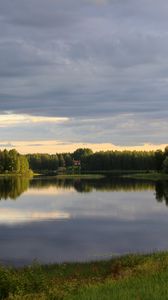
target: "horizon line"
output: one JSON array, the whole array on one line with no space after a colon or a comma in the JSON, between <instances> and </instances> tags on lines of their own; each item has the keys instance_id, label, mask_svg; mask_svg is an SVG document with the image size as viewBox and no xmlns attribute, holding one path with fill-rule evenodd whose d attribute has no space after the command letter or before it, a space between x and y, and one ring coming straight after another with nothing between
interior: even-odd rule
<instances>
[{"instance_id":1,"label":"horizon line","mask_svg":"<svg viewBox=\"0 0 168 300\"><path fill-rule=\"evenodd\" d=\"M90 148L93 152L104 151L139 151L149 151L164 150L165 148L168 144L164 143L165 144L156 144L146 143L139 145L117 145L110 143L81 143L83 142L74 143L69 141L47 140L40 140L38 141L4 141L0 141L0 149L4 150L5 149L11 150L12 149L16 149L19 153L24 154L31 154L36 153L45 154L66 153L70 153L75 151L76 149L81 148Z\"/></svg>"}]
</instances>

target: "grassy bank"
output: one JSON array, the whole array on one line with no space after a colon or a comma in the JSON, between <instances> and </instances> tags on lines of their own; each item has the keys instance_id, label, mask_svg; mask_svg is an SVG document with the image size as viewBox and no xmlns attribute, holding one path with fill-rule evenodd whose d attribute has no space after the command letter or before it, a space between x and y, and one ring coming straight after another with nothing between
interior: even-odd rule
<instances>
[{"instance_id":1,"label":"grassy bank","mask_svg":"<svg viewBox=\"0 0 168 300\"><path fill-rule=\"evenodd\" d=\"M161 180L168 180L168 174L163 173L151 172L147 172L145 173L140 173L130 174L122 176L122 177L127 178L137 179L148 180L152 180L156 181Z\"/></svg>"},{"instance_id":2,"label":"grassy bank","mask_svg":"<svg viewBox=\"0 0 168 300\"><path fill-rule=\"evenodd\" d=\"M30 178L34 176L35 175L37 174L32 173L34 172L30 170L29 172L25 173L2 173L0 174L0 178L3 177L1 178L10 177L30 177Z\"/></svg>"},{"instance_id":3,"label":"grassy bank","mask_svg":"<svg viewBox=\"0 0 168 300\"><path fill-rule=\"evenodd\" d=\"M0 267L0 299L25 300L33 299L52 300L79 300L112 300L131 300L168 299L168 252L166 253L159 253L148 255L131 255L106 261L87 263L79 264L81 263L41 266L37 264L30 267L19 269Z\"/></svg>"}]
</instances>

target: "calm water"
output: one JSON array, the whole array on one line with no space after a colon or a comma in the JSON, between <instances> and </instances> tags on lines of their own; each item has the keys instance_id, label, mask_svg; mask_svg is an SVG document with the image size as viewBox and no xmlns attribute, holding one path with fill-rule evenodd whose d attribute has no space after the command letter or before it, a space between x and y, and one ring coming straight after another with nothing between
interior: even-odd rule
<instances>
[{"instance_id":1,"label":"calm water","mask_svg":"<svg viewBox=\"0 0 168 300\"><path fill-rule=\"evenodd\" d=\"M131 252L147 252L155 250L159 250L168 249L168 208L165 203L168 203L168 182L158 182L156 183L122 179L122 180L112 178L97 180L57 180L53 178L40 178L31 180L18 178L14 178L8 179L0 179L0 262L5 264L18 265L30 264L35 259L43 263L49 263L67 261L78 261L95 260Z\"/></svg>"}]
</instances>

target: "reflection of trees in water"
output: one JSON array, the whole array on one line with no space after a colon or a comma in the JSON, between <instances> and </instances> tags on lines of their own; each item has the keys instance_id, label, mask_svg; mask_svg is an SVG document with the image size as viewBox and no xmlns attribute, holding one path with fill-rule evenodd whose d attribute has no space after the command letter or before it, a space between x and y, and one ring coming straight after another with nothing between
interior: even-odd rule
<instances>
[{"instance_id":1,"label":"reflection of trees in water","mask_svg":"<svg viewBox=\"0 0 168 300\"><path fill-rule=\"evenodd\" d=\"M114 178L106 177L108 178L98 179L61 179L51 178L47 179L43 178L37 179L31 181L30 186L32 188L40 188L54 187L58 188L69 189L74 188L77 192L84 193L92 192L93 190L102 191L132 191L153 190L154 188L154 183L145 181L141 181L129 179L121 178Z\"/></svg>"},{"instance_id":2,"label":"reflection of trees in water","mask_svg":"<svg viewBox=\"0 0 168 300\"><path fill-rule=\"evenodd\" d=\"M163 202L164 200L167 206L168 204L168 181L160 181L156 183L156 198L158 202Z\"/></svg>"},{"instance_id":3,"label":"reflection of trees in water","mask_svg":"<svg viewBox=\"0 0 168 300\"><path fill-rule=\"evenodd\" d=\"M0 179L0 200L4 199L7 200L8 198L11 199L15 199L21 195L24 192L28 189L29 185L29 179L27 178L14 176L12 177L4 177Z\"/></svg>"},{"instance_id":4,"label":"reflection of trees in water","mask_svg":"<svg viewBox=\"0 0 168 300\"><path fill-rule=\"evenodd\" d=\"M47 178L39 178L30 180L27 178L14 176L12 177L6 177L0 178L0 199L15 199L25 192L28 188L41 189L46 189L50 187L54 187L57 189L61 188L69 190L73 188L80 193L87 193L91 192L95 190L100 191L108 191L114 192L121 191L125 192L130 191L135 191L156 190L156 199L160 202L165 201L166 205L168 205L168 182L161 181L156 183L147 181L141 181L124 178L114 178L92 179L57 179L53 177Z\"/></svg>"},{"instance_id":5,"label":"reflection of trees in water","mask_svg":"<svg viewBox=\"0 0 168 300\"><path fill-rule=\"evenodd\" d=\"M30 188L45 189L50 187L54 187L60 189L60 188L64 189L69 190L73 188L78 192L82 193L83 192L91 192L93 189L93 181L91 180L88 181L84 179L59 179L53 178L51 177L50 179L44 178L37 179L33 179L30 184Z\"/></svg>"},{"instance_id":6,"label":"reflection of trees in water","mask_svg":"<svg viewBox=\"0 0 168 300\"><path fill-rule=\"evenodd\" d=\"M72 180L68 180L60 179L59 180L54 177L48 177L50 178L44 177L37 177L39 178L32 179L30 182L30 188L41 189L45 189L51 187L61 188L68 189L72 189L70 188L74 187L73 182Z\"/></svg>"}]
</instances>

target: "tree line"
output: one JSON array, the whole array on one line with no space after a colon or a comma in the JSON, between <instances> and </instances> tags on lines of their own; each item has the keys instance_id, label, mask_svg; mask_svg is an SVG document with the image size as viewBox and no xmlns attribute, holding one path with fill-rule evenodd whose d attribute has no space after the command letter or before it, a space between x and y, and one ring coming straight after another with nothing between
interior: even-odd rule
<instances>
[{"instance_id":1,"label":"tree line","mask_svg":"<svg viewBox=\"0 0 168 300\"><path fill-rule=\"evenodd\" d=\"M151 170L155 170L159 172L163 171L168 174L168 145L164 151L160 150L154 151L100 151L95 153L90 149L86 148L82 148L78 149L72 153L46 154L41 154L37 153L35 154L21 155L14 149L7 151L6 149L2 151L0 149L0 173L10 173L23 174L29 172L29 168L35 171L41 172L45 170L50 171L56 171L60 169L69 170L75 170L74 162L76 161L80 162L80 166L76 168L81 170L82 172L97 171L115 171L122 170L120 171L139 170L144 171Z\"/></svg>"},{"instance_id":2,"label":"tree line","mask_svg":"<svg viewBox=\"0 0 168 300\"><path fill-rule=\"evenodd\" d=\"M130 170L142 170L140 171L154 170L159 172L163 171L168 174L168 145L164 151L160 150L154 151L102 151L94 153L90 155L85 155L81 157L82 165L82 169L86 171L90 171L92 170L96 171L103 170L125 170L123 171Z\"/></svg>"},{"instance_id":3,"label":"tree line","mask_svg":"<svg viewBox=\"0 0 168 300\"><path fill-rule=\"evenodd\" d=\"M86 148L82 148L78 149L72 153L51 154L28 154L27 157L31 169L35 171L41 171L45 170L54 171L58 170L60 168L72 169L76 160L80 161L80 167L81 171L85 172L92 171L100 171L125 170L123 171L132 170L138 170L145 171L150 170L163 171L168 173L168 145L164 151L160 150L154 151L100 151L95 153L90 149Z\"/></svg>"}]
</instances>

